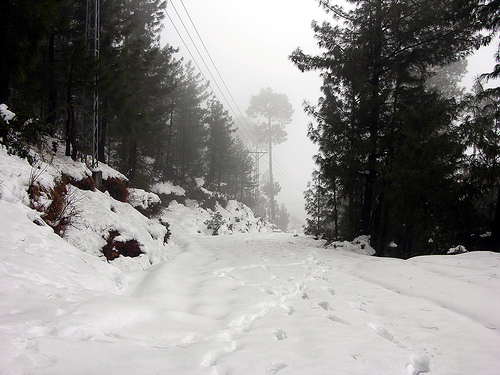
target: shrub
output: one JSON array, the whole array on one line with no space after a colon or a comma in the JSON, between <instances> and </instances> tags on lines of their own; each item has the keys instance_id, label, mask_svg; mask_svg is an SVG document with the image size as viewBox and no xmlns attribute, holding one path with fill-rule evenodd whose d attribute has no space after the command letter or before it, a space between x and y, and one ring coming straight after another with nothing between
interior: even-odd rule
<instances>
[{"instance_id":1,"label":"shrub","mask_svg":"<svg viewBox=\"0 0 500 375\"><path fill-rule=\"evenodd\" d=\"M30 154L30 146L35 145L40 145L42 141L43 136L47 134L48 127L46 123L33 116L17 113L14 118L7 122L0 115L0 141L6 145L8 153L11 155L16 155L24 159L27 159L30 164L36 162Z\"/></svg>"},{"instance_id":2,"label":"shrub","mask_svg":"<svg viewBox=\"0 0 500 375\"><path fill-rule=\"evenodd\" d=\"M71 224L71 220L79 213L76 205L77 201L77 191L69 192L67 187L68 183L67 179L61 178L48 192L36 185L30 186L32 201L32 205L35 200L39 198L42 191L47 194L51 202L47 208L41 206L35 207L43 212L42 219L51 227L52 227L55 233L61 236L63 235L66 228Z\"/></svg>"},{"instance_id":3,"label":"shrub","mask_svg":"<svg viewBox=\"0 0 500 375\"><path fill-rule=\"evenodd\" d=\"M164 218L160 217L159 220L160 224L164 226L167 230L167 231L164 237L164 244L167 244L171 236L170 225L168 222L166 222Z\"/></svg>"},{"instance_id":4,"label":"shrub","mask_svg":"<svg viewBox=\"0 0 500 375\"><path fill-rule=\"evenodd\" d=\"M129 257L137 257L143 253L138 242L134 239L123 242L114 240L121 234L117 230L113 230L108 233L107 244L100 250L105 256L108 261L111 261L117 258L121 255Z\"/></svg>"},{"instance_id":5,"label":"shrub","mask_svg":"<svg viewBox=\"0 0 500 375\"><path fill-rule=\"evenodd\" d=\"M74 178L67 175L63 174L63 179L67 179L68 183L82 190L94 191L96 187L95 182L92 176L85 176L83 179L79 180L74 179Z\"/></svg>"},{"instance_id":6,"label":"shrub","mask_svg":"<svg viewBox=\"0 0 500 375\"><path fill-rule=\"evenodd\" d=\"M123 202L127 202L128 196L128 189L127 182L115 177L112 177L102 181L104 187L114 199Z\"/></svg>"},{"instance_id":7,"label":"shrub","mask_svg":"<svg viewBox=\"0 0 500 375\"><path fill-rule=\"evenodd\" d=\"M205 221L204 224L207 225L207 229L211 229L214 236L219 234L218 232L220 228L224 223L224 220L222 216L219 212L215 212L211 217L210 219Z\"/></svg>"},{"instance_id":8,"label":"shrub","mask_svg":"<svg viewBox=\"0 0 500 375\"><path fill-rule=\"evenodd\" d=\"M162 204L163 207L168 207L171 202L175 200L177 203L185 205L187 199L185 195L177 195L173 193L169 193L171 194L159 194Z\"/></svg>"}]
</instances>

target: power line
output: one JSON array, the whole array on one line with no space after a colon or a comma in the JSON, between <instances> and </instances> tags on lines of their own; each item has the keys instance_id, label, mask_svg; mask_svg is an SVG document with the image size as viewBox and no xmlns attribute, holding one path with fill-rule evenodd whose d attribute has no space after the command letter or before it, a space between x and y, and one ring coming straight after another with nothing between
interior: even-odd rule
<instances>
[{"instance_id":1,"label":"power line","mask_svg":"<svg viewBox=\"0 0 500 375\"><path fill-rule=\"evenodd\" d=\"M198 48L196 43L193 39L181 16L177 10L172 0L170 3L181 23L184 29L192 43L203 63L206 69L212 78L214 83L235 117L237 119L236 113L232 107L231 104L224 94L223 90L222 90L209 67L206 62ZM244 126L243 129L249 138L256 142L256 140L251 130L250 126L248 126L249 130L247 130ZM182 4L188 16L200 39L206 50L207 50L193 22L183 3ZM231 94L221 76L221 79L224 83L226 89L234 102L234 99ZM213 61L211 57L207 51L207 52L213 64ZM194 56L190 53L190 54L194 61ZM195 65L201 70L198 64ZM176 29L177 33L180 34L177 28ZM214 63L215 70L217 70L217 68ZM211 91L217 96L213 90ZM185 46L187 45L183 42ZM172 22L171 18L169 17L171 21Z\"/></svg>"},{"instance_id":2,"label":"power line","mask_svg":"<svg viewBox=\"0 0 500 375\"><path fill-rule=\"evenodd\" d=\"M192 59L195 64L200 72L200 73L208 84L210 85L210 81L208 81L203 73L194 57L189 48L185 42L182 36L178 30L168 12L166 13L174 28L181 40ZM210 87L213 93L215 94L212 88Z\"/></svg>"},{"instance_id":3,"label":"power line","mask_svg":"<svg viewBox=\"0 0 500 375\"><path fill-rule=\"evenodd\" d=\"M303 189L301 186L301 185L291 173L289 173L287 169L281 165L277 159L273 159L273 165L284 172L288 177L289 180L292 180L293 184L294 184L301 189Z\"/></svg>"},{"instance_id":4,"label":"power line","mask_svg":"<svg viewBox=\"0 0 500 375\"><path fill-rule=\"evenodd\" d=\"M207 48L204 42L187 9L184 4L183 0L180 0L181 3L197 35L203 46L205 51L209 58L225 88L237 109L242 119L243 119L250 130L253 134L253 132L251 128L241 110L235 100L224 80L219 70Z\"/></svg>"},{"instance_id":5,"label":"power line","mask_svg":"<svg viewBox=\"0 0 500 375\"><path fill-rule=\"evenodd\" d=\"M192 37L181 16L171 0L170 3L182 25L203 63L206 69L212 78L219 91L235 117L242 126L242 128L249 138L257 144L255 136L252 129L235 100L223 78L202 38L187 9L182 0L179 0L206 53L210 60L219 78L239 113L246 125L241 122L240 118L237 117L234 109L221 88L198 48L197 44ZM277 173L295 189L302 193L303 189L294 177L274 158L273 163L277 169ZM191 52L184 39L167 11L167 15L174 28L203 77L208 83L214 95L218 96L210 85L210 81L205 76L194 56Z\"/></svg>"},{"instance_id":6,"label":"power line","mask_svg":"<svg viewBox=\"0 0 500 375\"><path fill-rule=\"evenodd\" d=\"M290 186L296 190L301 193L303 193L304 189L296 180L291 178L286 175L287 172L283 168L279 169L275 168L274 172L281 177L282 180L287 182ZM276 166L273 161L274 166L276 167Z\"/></svg>"}]
</instances>

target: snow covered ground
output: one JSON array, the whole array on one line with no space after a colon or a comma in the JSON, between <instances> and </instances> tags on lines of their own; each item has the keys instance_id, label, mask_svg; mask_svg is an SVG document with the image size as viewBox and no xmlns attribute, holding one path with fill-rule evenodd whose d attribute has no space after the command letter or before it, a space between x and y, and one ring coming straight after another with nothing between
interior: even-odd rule
<instances>
[{"instance_id":1,"label":"snow covered ground","mask_svg":"<svg viewBox=\"0 0 500 375\"><path fill-rule=\"evenodd\" d=\"M173 235L168 244L161 239L166 230L159 222L142 216L128 204L116 201L106 193L76 190L78 214L63 240L42 222L37 212L29 208L26 190L33 171L25 161L8 155L1 149L0 154L0 374L181 374L280 374L310 375L335 374L500 374L500 253L479 252L456 255L419 257L405 260L372 257L366 244L339 243L336 248L322 246L323 242L285 233L262 233L245 208L233 202L219 212L229 223L236 212L241 216L222 232L235 235L210 236L203 223L210 214L192 202L182 205L173 201L162 215L162 220L169 221ZM120 230L121 236L136 239L146 251L138 258L120 258L108 263L99 253L103 234L111 229ZM86 168L63 158L55 158L39 178L50 186L57 169L81 178ZM133 199L138 202L158 201L156 195L136 190ZM247 227L251 233L238 233Z\"/></svg>"},{"instance_id":2,"label":"snow covered ground","mask_svg":"<svg viewBox=\"0 0 500 375\"><path fill-rule=\"evenodd\" d=\"M123 273L116 268L71 247L42 227L28 228L33 224L18 205L1 202L1 217L9 220L10 232L1 234L2 259L1 264L0 368L2 374L353 374L500 374L500 304L498 300L500 256L492 253L474 253L451 256L414 258L408 261L385 259L319 247L315 241L286 234L252 234L196 238L187 243L184 251L171 260L142 271Z\"/></svg>"}]
</instances>

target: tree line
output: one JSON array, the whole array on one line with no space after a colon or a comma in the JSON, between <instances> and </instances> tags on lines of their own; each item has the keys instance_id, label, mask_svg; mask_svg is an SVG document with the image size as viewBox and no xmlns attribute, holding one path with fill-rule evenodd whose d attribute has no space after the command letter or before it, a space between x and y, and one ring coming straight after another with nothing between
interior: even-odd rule
<instances>
[{"instance_id":1,"label":"tree line","mask_svg":"<svg viewBox=\"0 0 500 375\"><path fill-rule=\"evenodd\" d=\"M89 50L85 35L86 1L52 0L41 1L19 0L5 0L0 7L1 48L0 61L0 103L6 103L18 116L9 124L1 124L0 135L5 143L11 131L23 130L35 136L46 134L63 138L66 144L66 154L76 159L90 153L85 131L89 118L89 106L93 90L93 77L98 77L99 97L99 140L98 159L111 165L126 175L134 186L145 187L162 178L183 185L193 184L194 177L205 177L205 186L251 205L256 199L253 194L252 157L244 143L235 134L235 128L232 118L210 91L208 85L190 63L176 57L177 50L173 46L160 44L160 33L166 10L166 0L100 0L100 51L98 61Z\"/></svg>"},{"instance_id":2,"label":"tree line","mask_svg":"<svg viewBox=\"0 0 500 375\"><path fill-rule=\"evenodd\" d=\"M301 71L320 71L323 79L322 96L316 105L306 104L305 109L315 120L308 127L308 136L320 148L315 158L318 167L305 194L309 216L307 229L309 233L349 239L362 234L370 235L372 244L378 254L406 258L421 254L443 253L453 245L462 244L471 249L489 249L498 251L500 243L500 177L499 88L484 89L485 81L500 76L500 63L494 71L479 78L473 94L463 95L457 86L464 69L464 59L479 47L490 43L499 28L500 3L494 0L444 0L439 2L424 0L349 0L347 10L328 0L318 0L319 5L332 17L332 22L312 23L315 38L323 53L311 56L298 48L289 57Z\"/></svg>"}]
</instances>

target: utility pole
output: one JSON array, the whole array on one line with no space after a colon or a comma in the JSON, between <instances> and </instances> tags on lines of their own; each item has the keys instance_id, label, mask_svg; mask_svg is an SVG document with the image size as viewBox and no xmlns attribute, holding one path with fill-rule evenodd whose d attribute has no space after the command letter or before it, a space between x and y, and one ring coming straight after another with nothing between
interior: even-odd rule
<instances>
[{"instance_id":1,"label":"utility pole","mask_svg":"<svg viewBox=\"0 0 500 375\"><path fill-rule=\"evenodd\" d=\"M258 196L258 191L260 183L260 162L259 164L260 159L263 155L268 153L265 151L258 151L257 146L256 147L255 151L248 152L254 156L254 163L255 161L254 168L254 197L257 198ZM258 200L256 200L256 203L257 209L260 204Z\"/></svg>"},{"instance_id":2,"label":"utility pole","mask_svg":"<svg viewBox=\"0 0 500 375\"><path fill-rule=\"evenodd\" d=\"M86 5L86 14L85 35L90 54L93 55L95 63L98 65L100 48L100 0L87 0ZM97 171L98 165L99 135L99 108L98 85L98 75L97 68L93 78L93 90L91 115L92 119L91 126L91 141L92 153L92 162L91 166L95 182L97 187L100 188L102 184L102 171Z\"/></svg>"},{"instance_id":3,"label":"utility pole","mask_svg":"<svg viewBox=\"0 0 500 375\"><path fill-rule=\"evenodd\" d=\"M262 156L268 152L264 151L258 151L256 146L256 150L254 151L248 152L254 156L255 163L254 172L254 195L257 196L257 192L259 187L260 181L260 170L259 161Z\"/></svg>"}]
</instances>

